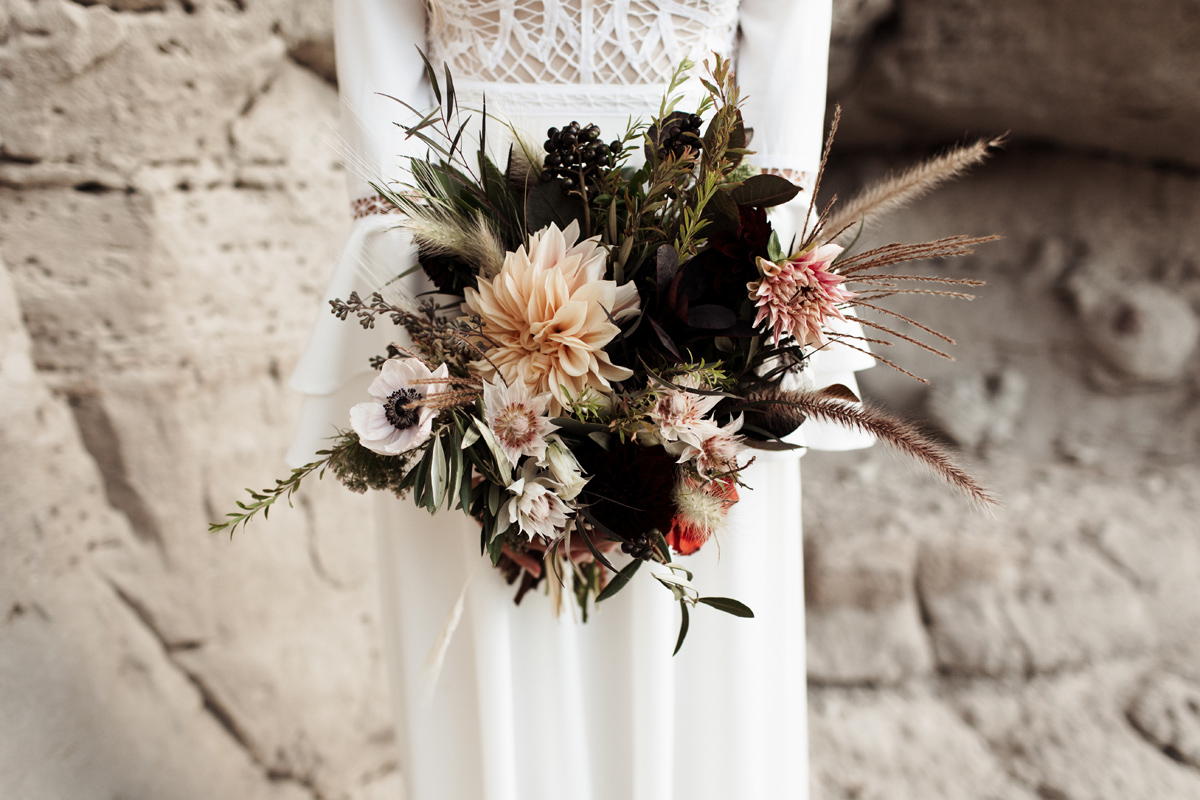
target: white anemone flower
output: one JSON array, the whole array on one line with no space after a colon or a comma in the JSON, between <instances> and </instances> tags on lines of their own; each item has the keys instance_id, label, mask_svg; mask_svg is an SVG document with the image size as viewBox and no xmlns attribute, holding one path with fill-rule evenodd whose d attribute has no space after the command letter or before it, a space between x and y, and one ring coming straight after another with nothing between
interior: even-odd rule
<instances>
[{"instance_id":1,"label":"white anemone flower","mask_svg":"<svg viewBox=\"0 0 1200 800\"><path fill-rule=\"evenodd\" d=\"M538 472L535 462L531 460L526 462L521 471L521 476L506 488L511 495L499 511L498 518L517 525L521 532L532 541L537 535L548 541L557 537L566 526L570 509L555 492L553 481Z\"/></svg>"},{"instance_id":2,"label":"white anemone flower","mask_svg":"<svg viewBox=\"0 0 1200 800\"><path fill-rule=\"evenodd\" d=\"M560 488L558 495L565 501L575 500L590 479L584 477L582 468L570 450L560 437L551 435L548 439L545 455L540 464L547 467L553 480Z\"/></svg>"},{"instance_id":3,"label":"white anemone flower","mask_svg":"<svg viewBox=\"0 0 1200 800\"><path fill-rule=\"evenodd\" d=\"M707 415L723 399L718 395L703 395L688 391L672 389L663 393L650 411L650 416L656 428L659 438L665 443L679 442L699 448L703 440L709 436L716 425ZM701 388L692 376L684 376L676 384L687 389Z\"/></svg>"},{"instance_id":4,"label":"white anemone flower","mask_svg":"<svg viewBox=\"0 0 1200 800\"><path fill-rule=\"evenodd\" d=\"M396 455L419 447L429 438L436 411L423 402L428 395L446 391L446 384L411 384L416 380L448 377L447 365L443 364L432 372L416 358L386 360L380 373L371 384L368 391L373 400L354 406L350 412L351 425L363 446L381 455Z\"/></svg>"},{"instance_id":5,"label":"white anemone flower","mask_svg":"<svg viewBox=\"0 0 1200 800\"><path fill-rule=\"evenodd\" d=\"M485 381L483 385L484 413L485 419L512 466L516 466L522 455L531 456L540 461L544 458L547 444L546 436L558 428L546 417L551 395L548 391L534 396L519 381L507 385Z\"/></svg>"}]
</instances>

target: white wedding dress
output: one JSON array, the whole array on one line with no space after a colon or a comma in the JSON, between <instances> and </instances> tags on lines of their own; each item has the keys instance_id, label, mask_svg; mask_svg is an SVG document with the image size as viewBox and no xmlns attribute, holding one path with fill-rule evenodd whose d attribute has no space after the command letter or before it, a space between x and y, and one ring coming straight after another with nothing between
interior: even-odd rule
<instances>
[{"instance_id":1,"label":"white wedding dress","mask_svg":"<svg viewBox=\"0 0 1200 800\"><path fill-rule=\"evenodd\" d=\"M758 455L725 536L689 557L701 594L736 597L755 609L753 620L736 619L702 606L694 611L688 641L673 659L679 611L668 592L643 571L624 591L599 606L585 625L567 613L555 619L548 598L536 591L515 606L512 588L480 558L478 524L455 511L431 516L385 494L377 500L384 636L408 800L802 800L808 796L804 615L799 460L798 452ZM792 174L806 189L776 223L785 227L804 214L821 147L831 0L525 0L438 0L431 21L421 0L336 0L338 77L344 103L343 137L354 156L350 181L357 221L338 263L328 297L373 291L363 265L399 274L413 262L409 243L387 215L375 214L365 175L400 176L405 154L421 154L393 123L410 118L386 93L419 108L434 105L416 46L451 68L462 107L483 105L539 141L547 128L575 120L599 125L607 140L624 132L629 118L656 112L671 71L686 56L699 63L712 51L735 56L747 123L754 128L755 164ZM309 461L336 427L348 427L348 408L364 399L372 375L366 360L397 336L395 329L366 332L352 321L338 322L325 308L291 382L306 397L297 437L287 458L296 465ZM854 386L854 372L872 364L869 355L834 346L811 358L811 380ZM423 690L423 665L467 579L466 607L432 697ZM863 437L809 423L799 433L810 448L847 449L870 444Z\"/></svg>"}]
</instances>

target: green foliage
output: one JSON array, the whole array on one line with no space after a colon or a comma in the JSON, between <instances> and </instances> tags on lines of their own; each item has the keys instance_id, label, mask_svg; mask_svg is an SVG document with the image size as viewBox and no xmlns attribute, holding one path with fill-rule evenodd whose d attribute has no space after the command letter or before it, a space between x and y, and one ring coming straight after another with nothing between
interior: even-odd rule
<instances>
[{"instance_id":1,"label":"green foliage","mask_svg":"<svg viewBox=\"0 0 1200 800\"><path fill-rule=\"evenodd\" d=\"M239 527L244 528L247 523L261 512L263 518L267 520L271 508L280 498L286 499L291 507L291 497L300 487L303 480L315 472L319 480L323 477L326 470L332 468L334 462L344 457L355 448L362 449L354 435L340 432L335 445L329 450L320 451L316 454L325 457L293 470L288 478L276 480L275 486L258 492L248 488L244 490L250 495L251 502L237 501L236 504L241 511L227 513L225 522L212 522L209 526L209 532L220 532L228 530L231 537Z\"/></svg>"},{"instance_id":2,"label":"green foliage","mask_svg":"<svg viewBox=\"0 0 1200 800\"><path fill-rule=\"evenodd\" d=\"M343 432L341 436L341 445L334 449L328 460L328 467L344 486L353 492L364 493L368 490L389 491L399 497L404 497L408 491L402 486L410 454L406 453L396 456L387 456L376 453L359 444L357 435L352 432Z\"/></svg>"}]
</instances>

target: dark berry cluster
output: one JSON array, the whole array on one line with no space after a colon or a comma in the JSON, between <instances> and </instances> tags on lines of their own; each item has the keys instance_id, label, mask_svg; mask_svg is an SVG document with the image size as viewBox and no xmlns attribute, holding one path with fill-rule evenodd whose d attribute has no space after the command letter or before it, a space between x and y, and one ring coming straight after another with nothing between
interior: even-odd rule
<instances>
[{"instance_id":1,"label":"dark berry cluster","mask_svg":"<svg viewBox=\"0 0 1200 800\"><path fill-rule=\"evenodd\" d=\"M689 149L694 153L700 152L703 148L700 132L703 121L701 117L692 113L676 111L670 114L658 125L651 126L648 133L651 142L657 144L657 155L659 159L671 156L677 159L683 156L685 151ZM645 148L648 160L655 155L649 143Z\"/></svg>"},{"instance_id":2,"label":"dark berry cluster","mask_svg":"<svg viewBox=\"0 0 1200 800\"><path fill-rule=\"evenodd\" d=\"M621 151L621 143L617 140L608 145L600 141L600 129L594 124L582 128L578 122L573 121L561 130L551 127L547 133L548 137L544 145L547 155L544 160L543 181L557 180L565 191L579 193L586 192L590 198L598 193L599 182L603 173L615 165L616 155Z\"/></svg>"},{"instance_id":3,"label":"dark berry cluster","mask_svg":"<svg viewBox=\"0 0 1200 800\"><path fill-rule=\"evenodd\" d=\"M651 559L653 555L653 549L649 537L643 534L631 541L622 541L621 550L634 558L645 561Z\"/></svg>"}]
</instances>

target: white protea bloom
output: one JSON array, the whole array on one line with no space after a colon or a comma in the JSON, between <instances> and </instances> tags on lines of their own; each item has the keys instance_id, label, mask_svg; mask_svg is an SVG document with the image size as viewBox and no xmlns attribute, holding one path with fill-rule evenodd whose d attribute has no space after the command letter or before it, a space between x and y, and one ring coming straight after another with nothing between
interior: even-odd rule
<instances>
[{"instance_id":1,"label":"white protea bloom","mask_svg":"<svg viewBox=\"0 0 1200 800\"><path fill-rule=\"evenodd\" d=\"M436 411L423 402L428 395L445 391L446 384L412 384L417 380L448 377L447 365L443 364L432 372L416 358L386 360L380 373L370 385L368 392L373 400L354 406L350 412L351 427L358 435L362 446L382 455L396 455L418 447L429 438Z\"/></svg>"},{"instance_id":2,"label":"white protea bloom","mask_svg":"<svg viewBox=\"0 0 1200 800\"><path fill-rule=\"evenodd\" d=\"M553 225L529 237L528 245L506 255L503 267L492 280L480 277L477 289L465 289L465 306L483 320L483 332L491 343L486 359L474 365L486 377L498 369L506 381L530 387L533 392L551 392L550 411L556 415L571 403L568 396L577 398L590 388L602 393L609 391L612 381L626 380L633 371L613 364L604 349L621 331L610 319L620 321L638 312L640 298L632 282L620 287L613 281L604 279L609 254L596 236L579 242L579 225L573 221L564 231Z\"/></svg>"},{"instance_id":3,"label":"white protea bloom","mask_svg":"<svg viewBox=\"0 0 1200 800\"><path fill-rule=\"evenodd\" d=\"M485 381L483 385L484 413L485 419L512 466L516 466L522 455L531 456L540 461L545 455L547 443L546 436L558 428L546 415L551 396L548 391L534 396L522 385L516 382L507 385Z\"/></svg>"},{"instance_id":4,"label":"white protea bloom","mask_svg":"<svg viewBox=\"0 0 1200 800\"><path fill-rule=\"evenodd\" d=\"M556 493L553 481L548 477L540 474L534 461L527 461L521 470L520 477L507 487L510 496L499 510L498 516L500 520L517 525L521 533L531 540L539 536L548 541L554 539L565 529L570 509Z\"/></svg>"},{"instance_id":5,"label":"white protea bloom","mask_svg":"<svg viewBox=\"0 0 1200 800\"><path fill-rule=\"evenodd\" d=\"M590 479L584 477L582 468L570 450L559 436L551 436L547 441L545 456L539 464L548 468L551 478L560 488L558 495L565 501L575 500Z\"/></svg>"},{"instance_id":6,"label":"white protea bloom","mask_svg":"<svg viewBox=\"0 0 1200 800\"><path fill-rule=\"evenodd\" d=\"M737 434L744 422L744 415L739 415L724 426L717 426L714 422L708 431L709 435L701 441L699 445L683 444L678 463L694 460L697 471L703 475L728 472L737 468L737 458L742 450L744 437Z\"/></svg>"},{"instance_id":7,"label":"white protea bloom","mask_svg":"<svg viewBox=\"0 0 1200 800\"><path fill-rule=\"evenodd\" d=\"M688 391L672 389L663 393L654 405L649 414L659 437L665 443L679 442L699 448L703 440L712 434L712 430L717 427L707 416L722 399L720 395L703 395ZM686 389L702 388L692 376L685 376L675 383Z\"/></svg>"}]
</instances>

